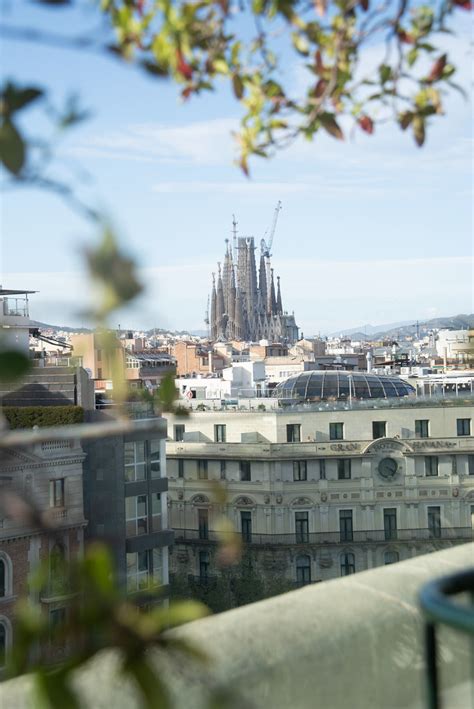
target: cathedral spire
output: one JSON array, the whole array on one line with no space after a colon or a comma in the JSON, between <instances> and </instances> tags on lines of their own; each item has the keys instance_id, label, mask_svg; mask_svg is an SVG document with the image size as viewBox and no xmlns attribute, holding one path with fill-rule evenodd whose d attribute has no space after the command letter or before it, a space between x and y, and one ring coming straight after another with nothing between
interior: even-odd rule
<instances>
[{"instance_id":1,"label":"cathedral spire","mask_svg":"<svg viewBox=\"0 0 474 709\"><path fill-rule=\"evenodd\" d=\"M276 312L279 316L283 314L282 301L281 295L280 280L280 276L277 276L277 287L276 308Z\"/></svg>"},{"instance_id":2,"label":"cathedral spire","mask_svg":"<svg viewBox=\"0 0 474 709\"><path fill-rule=\"evenodd\" d=\"M275 294L274 277L274 270L275 269L271 268L271 274L270 297L270 303L271 307L270 311L271 315L275 315L277 311L277 307Z\"/></svg>"},{"instance_id":3,"label":"cathedral spire","mask_svg":"<svg viewBox=\"0 0 474 709\"><path fill-rule=\"evenodd\" d=\"M215 279L215 273L212 273L212 279L211 302L210 318L211 330L211 339L215 340L217 336L217 326L216 311L217 299Z\"/></svg>"}]
</instances>

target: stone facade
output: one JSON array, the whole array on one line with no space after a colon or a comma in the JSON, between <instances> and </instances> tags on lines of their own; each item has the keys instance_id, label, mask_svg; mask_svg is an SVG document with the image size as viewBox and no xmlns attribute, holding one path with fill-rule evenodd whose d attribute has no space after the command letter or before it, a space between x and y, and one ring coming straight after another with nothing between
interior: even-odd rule
<instances>
[{"instance_id":1,"label":"stone facade","mask_svg":"<svg viewBox=\"0 0 474 709\"><path fill-rule=\"evenodd\" d=\"M260 413L219 411L195 413L187 420L169 418L167 448L171 527L175 530L175 545L171 560L171 570L179 574L219 573L213 555L217 547L216 520L224 513L242 537L247 559L270 580L277 575L297 584L324 580L400 560L472 539L472 516L474 512L474 440L472 436L473 407L469 401L440 405L398 400L382 407L365 403L364 407L312 406ZM217 480L226 495L225 505L216 504L213 490Z\"/></svg>"},{"instance_id":2,"label":"stone facade","mask_svg":"<svg viewBox=\"0 0 474 709\"><path fill-rule=\"evenodd\" d=\"M2 502L0 517L0 656L4 658L14 639L14 606L18 599L32 593L53 623L55 614L67 612L68 592L61 585L61 579L55 578L51 551L69 561L82 553L86 521L83 512L82 469L84 453L77 441L49 441L34 445L27 449L2 451L0 466L0 495ZM14 502L18 498L30 501L34 507L55 530L54 538L46 534L29 516L12 513ZM48 582L40 592L29 591L28 578L43 562L49 570ZM62 659L68 648L53 648L48 646L41 649L53 662Z\"/></svg>"}]
</instances>

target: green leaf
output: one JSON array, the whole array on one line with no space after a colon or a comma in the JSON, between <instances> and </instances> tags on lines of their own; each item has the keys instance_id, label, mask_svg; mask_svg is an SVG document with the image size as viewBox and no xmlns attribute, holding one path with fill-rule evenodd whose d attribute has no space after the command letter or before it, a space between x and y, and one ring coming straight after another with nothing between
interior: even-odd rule
<instances>
[{"instance_id":1,"label":"green leaf","mask_svg":"<svg viewBox=\"0 0 474 709\"><path fill-rule=\"evenodd\" d=\"M1 97L2 111L3 115L9 115L23 108L43 95L43 90L35 87L29 87L21 89L10 83L9 82L1 93Z\"/></svg>"},{"instance_id":2,"label":"green leaf","mask_svg":"<svg viewBox=\"0 0 474 709\"><path fill-rule=\"evenodd\" d=\"M43 669L36 674L37 689L44 701L51 707L58 709L65 706L69 709L80 709L79 701L76 695L69 685L64 670L57 672L46 672Z\"/></svg>"},{"instance_id":3,"label":"green leaf","mask_svg":"<svg viewBox=\"0 0 474 709\"><path fill-rule=\"evenodd\" d=\"M297 33L292 33L292 43L298 53L304 56L308 56L310 47L308 41L301 35Z\"/></svg>"},{"instance_id":4,"label":"green leaf","mask_svg":"<svg viewBox=\"0 0 474 709\"><path fill-rule=\"evenodd\" d=\"M339 140L344 140L344 135L333 114L327 113L322 113L319 117L322 126L330 135Z\"/></svg>"},{"instance_id":5,"label":"green leaf","mask_svg":"<svg viewBox=\"0 0 474 709\"><path fill-rule=\"evenodd\" d=\"M239 74L234 74L232 78L232 84L235 97L239 100L243 97L244 91L244 85L241 78Z\"/></svg>"},{"instance_id":6,"label":"green leaf","mask_svg":"<svg viewBox=\"0 0 474 709\"><path fill-rule=\"evenodd\" d=\"M407 57L407 61L409 66L411 67L416 61L418 57L418 49L415 47L408 52Z\"/></svg>"},{"instance_id":7,"label":"green leaf","mask_svg":"<svg viewBox=\"0 0 474 709\"><path fill-rule=\"evenodd\" d=\"M0 380L7 381L12 381L21 378L29 371L31 364L30 358L21 352L13 350L0 351Z\"/></svg>"},{"instance_id":8,"label":"green leaf","mask_svg":"<svg viewBox=\"0 0 474 709\"><path fill-rule=\"evenodd\" d=\"M170 704L169 697L164 684L158 674L151 666L144 656L139 657L124 664L124 671L133 677L141 691L146 709L170 709Z\"/></svg>"},{"instance_id":9,"label":"green leaf","mask_svg":"<svg viewBox=\"0 0 474 709\"><path fill-rule=\"evenodd\" d=\"M169 73L167 69L161 66L155 62L147 60L142 60L141 65L145 70L145 71L153 76L166 77Z\"/></svg>"},{"instance_id":10,"label":"green leaf","mask_svg":"<svg viewBox=\"0 0 474 709\"><path fill-rule=\"evenodd\" d=\"M385 64L383 64L379 66L379 74L382 84L384 84L391 79L392 75L392 70L390 66Z\"/></svg>"},{"instance_id":11,"label":"green leaf","mask_svg":"<svg viewBox=\"0 0 474 709\"><path fill-rule=\"evenodd\" d=\"M413 130L415 141L420 148L423 145L425 140L425 123L424 118L420 115L415 115L413 119Z\"/></svg>"},{"instance_id":12,"label":"green leaf","mask_svg":"<svg viewBox=\"0 0 474 709\"><path fill-rule=\"evenodd\" d=\"M162 380L157 392L158 401L164 411L172 411L174 403L178 396L178 393L175 384L174 375L170 373L165 376Z\"/></svg>"},{"instance_id":13,"label":"green leaf","mask_svg":"<svg viewBox=\"0 0 474 709\"><path fill-rule=\"evenodd\" d=\"M0 160L8 171L15 175L19 174L24 164L25 158L25 147L23 139L11 121L7 118L0 127Z\"/></svg>"}]
</instances>

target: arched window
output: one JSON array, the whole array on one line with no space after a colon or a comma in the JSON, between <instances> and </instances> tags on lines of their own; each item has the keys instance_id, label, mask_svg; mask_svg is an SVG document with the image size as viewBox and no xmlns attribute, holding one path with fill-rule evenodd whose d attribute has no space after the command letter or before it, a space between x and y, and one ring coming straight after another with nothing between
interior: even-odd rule
<instances>
[{"instance_id":1,"label":"arched window","mask_svg":"<svg viewBox=\"0 0 474 709\"><path fill-rule=\"evenodd\" d=\"M341 555L340 560L341 576L349 575L355 573L355 558L354 553L348 552Z\"/></svg>"},{"instance_id":2,"label":"arched window","mask_svg":"<svg viewBox=\"0 0 474 709\"><path fill-rule=\"evenodd\" d=\"M11 646L11 632L12 632L10 620L4 616L0 616L0 670L5 667L10 646Z\"/></svg>"},{"instance_id":3,"label":"arched window","mask_svg":"<svg viewBox=\"0 0 474 709\"><path fill-rule=\"evenodd\" d=\"M0 559L0 597L5 597L7 594L7 571L6 564L4 559Z\"/></svg>"},{"instance_id":4,"label":"arched window","mask_svg":"<svg viewBox=\"0 0 474 709\"><path fill-rule=\"evenodd\" d=\"M302 586L311 583L311 560L309 555L301 555L296 558L296 578L298 586Z\"/></svg>"},{"instance_id":5,"label":"arched window","mask_svg":"<svg viewBox=\"0 0 474 709\"><path fill-rule=\"evenodd\" d=\"M0 622L0 669L4 667L6 663L7 645L7 630L5 624L2 622Z\"/></svg>"},{"instance_id":6,"label":"arched window","mask_svg":"<svg viewBox=\"0 0 474 709\"><path fill-rule=\"evenodd\" d=\"M396 551L386 551L384 554L384 564L386 565L395 563L399 561L399 553Z\"/></svg>"},{"instance_id":7,"label":"arched window","mask_svg":"<svg viewBox=\"0 0 474 709\"><path fill-rule=\"evenodd\" d=\"M12 595L13 591L12 586L12 563L10 557L4 552L0 550L0 598L4 598Z\"/></svg>"}]
</instances>

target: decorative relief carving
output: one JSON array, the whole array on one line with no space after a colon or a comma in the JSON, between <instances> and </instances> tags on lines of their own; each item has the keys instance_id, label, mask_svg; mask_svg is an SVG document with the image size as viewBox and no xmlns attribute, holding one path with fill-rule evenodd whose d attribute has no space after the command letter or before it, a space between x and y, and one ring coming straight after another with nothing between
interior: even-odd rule
<instances>
[{"instance_id":1,"label":"decorative relief carving","mask_svg":"<svg viewBox=\"0 0 474 709\"><path fill-rule=\"evenodd\" d=\"M209 504L209 499L204 495L202 495L198 494L193 497L191 501L194 504Z\"/></svg>"},{"instance_id":2,"label":"decorative relief carving","mask_svg":"<svg viewBox=\"0 0 474 709\"><path fill-rule=\"evenodd\" d=\"M283 500L282 496L277 494L276 499L277 504L281 504Z\"/></svg>"},{"instance_id":3,"label":"decorative relief carving","mask_svg":"<svg viewBox=\"0 0 474 709\"><path fill-rule=\"evenodd\" d=\"M264 498L264 503L266 504L270 504L270 497L269 495L265 495Z\"/></svg>"},{"instance_id":4,"label":"decorative relief carving","mask_svg":"<svg viewBox=\"0 0 474 709\"><path fill-rule=\"evenodd\" d=\"M311 506L313 505L313 501L309 498L305 497L301 497L296 499L292 502L292 506Z\"/></svg>"},{"instance_id":5,"label":"decorative relief carving","mask_svg":"<svg viewBox=\"0 0 474 709\"><path fill-rule=\"evenodd\" d=\"M323 492L322 494L321 492L321 500L322 502L326 502L327 500L327 493Z\"/></svg>"},{"instance_id":6,"label":"decorative relief carving","mask_svg":"<svg viewBox=\"0 0 474 709\"><path fill-rule=\"evenodd\" d=\"M254 505L254 501L250 498L246 496L239 496L235 502L235 505L240 507L241 506L252 506Z\"/></svg>"}]
</instances>

